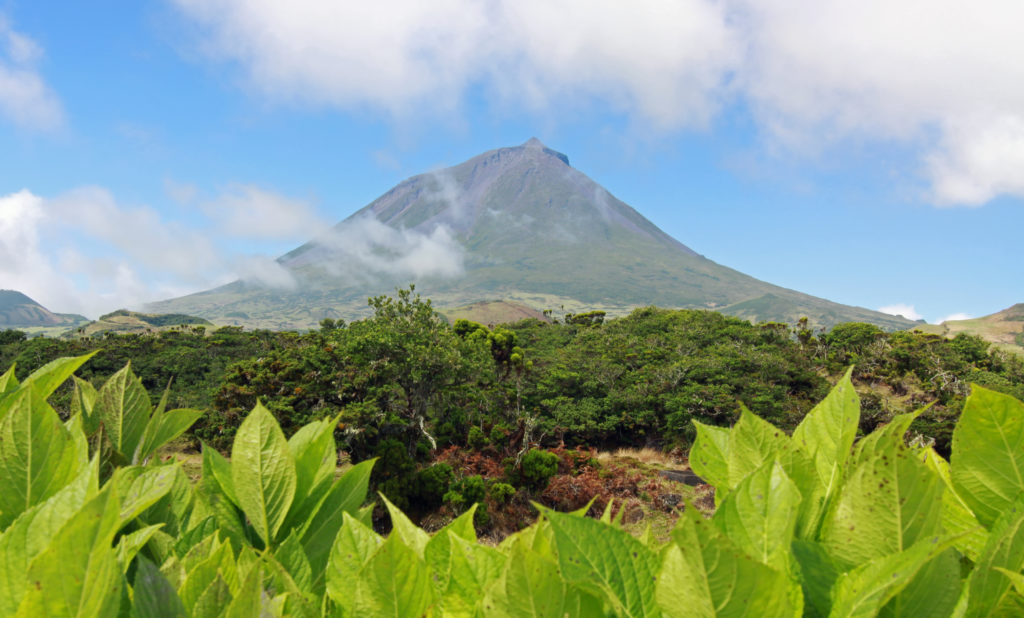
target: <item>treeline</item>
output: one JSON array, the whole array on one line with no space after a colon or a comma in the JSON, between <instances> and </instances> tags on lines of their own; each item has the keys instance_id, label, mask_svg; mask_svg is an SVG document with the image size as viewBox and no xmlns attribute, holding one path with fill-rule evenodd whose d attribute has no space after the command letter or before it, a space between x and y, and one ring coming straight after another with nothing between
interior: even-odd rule
<instances>
[{"instance_id":1,"label":"treeline","mask_svg":"<svg viewBox=\"0 0 1024 618\"><path fill-rule=\"evenodd\" d=\"M371 298L374 316L350 324L326 320L319 331L304 333L189 327L148 335L116 335L74 340L29 338L16 331L0 332L0 366L16 365L19 378L54 358L101 350L80 372L81 378L99 384L129 361L150 392L161 392L173 377L169 406L206 409L191 435L223 450L230 444L240 419L260 400L275 415L287 434L312 420L339 416L339 438L355 460L382 455L378 470L387 469L387 454L403 452L414 462L450 445L483 447L492 444L519 454L531 444L684 447L694 440L692 420L724 427L738 418L738 402L781 427L792 429L850 365L862 400L861 432L866 433L895 415L930 405L910 429L948 454L951 431L971 382L1024 399L1024 365L1019 357L991 349L982 339L962 334L951 340L918 332L887 333L869 324L849 323L815 334L803 324L751 323L710 311L639 309L628 316L605 321L599 312L564 317L552 323L532 320L491 328L463 320L450 325L412 290L400 290L396 295ZM53 398L59 408L70 403L69 391Z\"/></svg>"}]
</instances>

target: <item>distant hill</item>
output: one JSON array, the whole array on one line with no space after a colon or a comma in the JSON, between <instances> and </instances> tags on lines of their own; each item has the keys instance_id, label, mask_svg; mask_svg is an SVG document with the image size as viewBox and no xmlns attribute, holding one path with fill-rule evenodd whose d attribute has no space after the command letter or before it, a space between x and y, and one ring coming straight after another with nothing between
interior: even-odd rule
<instances>
[{"instance_id":1,"label":"distant hill","mask_svg":"<svg viewBox=\"0 0 1024 618\"><path fill-rule=\"evenodd\" d=\"M200 326L205 327L214 326L211 322L203 318L181 314L163 314L141 313L122 309L103 315L97 320L81 326L67 335L73 337L89 337L101 335L107 332L113 332L119 334L137 334L162 331L182 327Z\"/></svg>"},{"instance_id":2,"label":"distant hill","mask_svg":"<svg viewBox=\"0 0 1024 618\"><path fill-rule=\"evenodd\" d=\"M12 290L0 290L0 329L24 329L43 328L52 329L71 328L89 320L83 316L72 314L62 314L54 313L26 295L20 292Z\"/></svg>"},{"instance_id":3,"label":"distant hill","mask_svg":"<svg viewBox=\"0 0 1024 618\"><path fill-rule=\"evenodd\" d=\"M543 321L551 321L542 312L522 304L506 301L484 301L464 306L441 310L442 314L452 323L459 319L466 319L486 325L492 325L513 323L525 319L531 318Z\"/></svg>"},{"instance_id":4,"label":"distant hill","mask_svg":"<svg viewBox=\"0 0 1024 618\"><path fill-rule=\"evenodd\" d=\"M912 320L833 302L770 284L709 260L672 237L571 165L568 157L533 139L522 145L489 151L455 166L407 179L323 235L278 258L281 276L293 285L274 288L251 281L239 281L198 294L152 304L150 310L196 315L220 322L271 328L314 328L323 317L350 319L368 314L366 298L412 282L441 309L499 299L542 310L576 313L602 309L612 316L622 315L639 306L712 309L754 320L793 322L806 315L813 326L828 326L845 321L871 322L891 331L914 326Z\"/></svg>"},{"instance_id":5,"label":"distant hill","mask_svg":"<svg viewBox=\"0 0 1024 618\"><path fill-rule=\"evenodd\" d=\"M946 321L937 325L929 325L917 328L926 332L942 335L948 337L954 337L960 332L978 336L992 343L1001 348L1024 355L1024 303L1018 303L1006 309L987 316L965 320Z\"/></svg>"}]
</instances>

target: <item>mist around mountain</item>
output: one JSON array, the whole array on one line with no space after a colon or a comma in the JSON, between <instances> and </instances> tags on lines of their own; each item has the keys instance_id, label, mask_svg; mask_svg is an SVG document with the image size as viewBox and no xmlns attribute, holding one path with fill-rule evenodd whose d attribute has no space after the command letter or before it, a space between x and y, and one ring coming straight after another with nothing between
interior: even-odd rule
<instances>
[{"instance_id":1,"label":"mist around mountain","mask_svg":"<svg viewBox=\"0 0 1024 618\"><path fill-rule=\"evenodd\" d=\"M0 330L7 329L41 329L58 331L74 327L89 320L82 315L54 313L28 296L18 291L5 289L0 291Z\"/></svg>"},{"instance_id":2,"label":"mist around mountain","mask_svg":"<svg viewBox=\"0 0 1024 618\"><path fill-rule=\"evenodd\" d=\"M596 310L619 316L639 306L712 309L754 321L794 322L805 315L813 327L828 327L847 320L869 322L890 330L911 327L915 322L862 308L844 305L766 283L708 259L667 234L569 163L569 158L533 139L522 145L489 151L455 166L409 178L327 232L277 259L275 269L262 274L259 280L238 281L215 289L150 305L151 312L195 314L218 323L278 329L315 327L323 318L357 318L367 314L366 298L410 283L442 309L488 301L505 301L557 313Z\"/></svg>"}]
</instances>

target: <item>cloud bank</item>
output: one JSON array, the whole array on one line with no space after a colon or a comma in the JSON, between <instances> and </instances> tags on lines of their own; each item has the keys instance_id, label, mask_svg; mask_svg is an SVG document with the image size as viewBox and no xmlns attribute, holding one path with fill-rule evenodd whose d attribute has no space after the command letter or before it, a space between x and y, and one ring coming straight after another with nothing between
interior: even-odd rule
<instances>
[{"instance_id":1,"label":"cloud bank","mask_svg":"<svg viewBox=\"0 0 1024 618\"><path fill-rule=\"evenodd\" d=\"M0 116L20 127L32 129L54 129L62 124L63 112L60 102L44 81L37 68L38 63L42 56L42 49L30 38L14 30L4 15L0 14Z\"/></svg>"},{"instance_id":2,"label":"cloud bank","mask_svg":"<svg viewBox=\"0 0 1024 618\"><path fill-rule=\"evenodd\" d=\"M940 205L980 205L999 195L1024 195L1024 62L1024 37L1019 36L1024 4L1011 0L981 0L967 4L950 0L865 0L853 3L842 0L688 0L624 3L611 0L441 0L429 3L406 0L372 3L335 3L316 0L174 0L184 16L201 26L201 45L209 55L239 65L252 89L273 100L351 109L382 108L394 114L455 112L479 91L509 104L539 111L572 110L570 101L597 101L657 130L705 128L727 107L748 109L765 140L794 152L818 152L863 142L893 143L916 151L931 202Z\"/></svg>"},{"instance_id":3,"label":"cloud bank","mask_svg":"<svg viewBox=\"0 0 1024 618\"><path fill-rule=\"evenodd\" d=\"M169 219L152 207L121 204L106 188L85 186L48 199L26 190L0 197L0 287L20 290L53 311L83 314L92 318L117 308L139 308L149 302L179 296L240 279L282 289L295 289L299 284L290 270L271 257L253 254L239 247L271 241L294 244L316 237L317 243L332 253L332 274L366 282L383 277L411 278L456 276L463 272L463 250L444 224L427 233L394 229L366 216L333 228L317 214L311 203L275 193L261 186L232 184L216 195L203 197L195 187L168 182L168 193L194 215L188 222Z\"/></svg>"}]
</instances>

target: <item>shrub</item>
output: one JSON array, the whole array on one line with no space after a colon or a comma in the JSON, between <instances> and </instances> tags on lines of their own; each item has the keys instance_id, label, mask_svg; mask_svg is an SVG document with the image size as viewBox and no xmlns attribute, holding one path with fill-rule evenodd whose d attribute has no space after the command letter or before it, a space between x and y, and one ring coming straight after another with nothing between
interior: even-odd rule
<instances>
[{"instance_id":1,"label":"shrub","mask_svg":"<svg viewBox=\"0 0 1024 618\"><path fill-rule=\"evenodd\" d=\"M518 469L506 471L513 484L537 491L542 490L547 486L549 480L557 473L559 460L558 456L547 451L532 449L522 456Z\"/></svg>"},{"instance_id":2,"label":"shrub","mask_svg":"<svg viewBox=\"0 0 1024 618\"><path fill-rule=\"evenodd\" d=\"M467 439L467 445L471 448L478 451L481 450L489 444L488 438L480 427L474 425L470 427Z\"/></svg>"}]
</instances>

